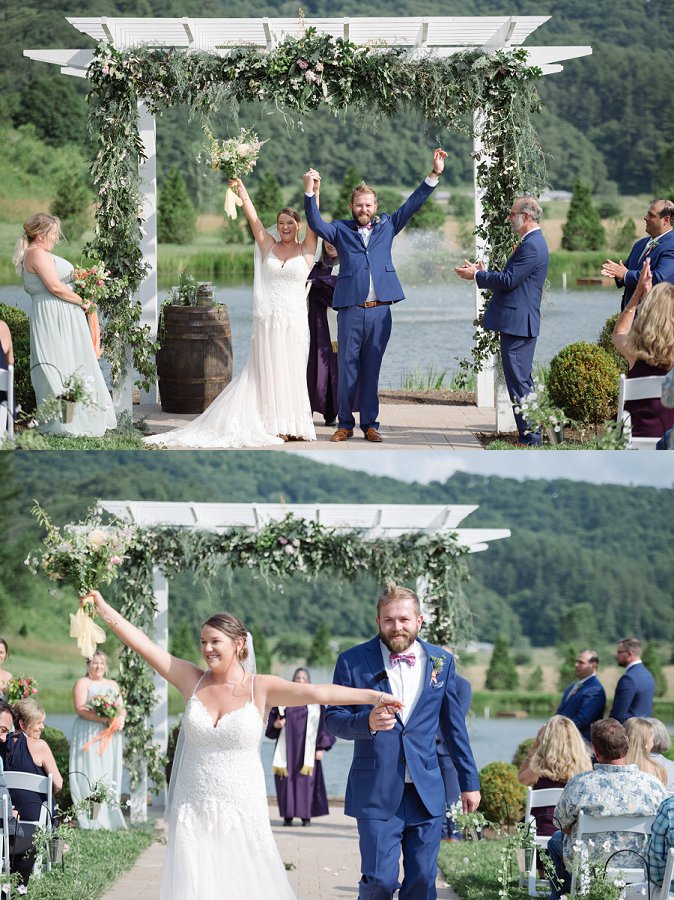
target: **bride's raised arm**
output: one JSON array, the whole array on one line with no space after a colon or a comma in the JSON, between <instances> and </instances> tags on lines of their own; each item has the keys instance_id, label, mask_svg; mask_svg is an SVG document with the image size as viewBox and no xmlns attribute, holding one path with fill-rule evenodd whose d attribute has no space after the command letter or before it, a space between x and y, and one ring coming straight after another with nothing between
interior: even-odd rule
<instances>
[{"instance_id":1,"label":"bride's raised arm","mask_svg":"<svg viewBox=\"0 0 674 900\"><path fill-rule=\"evenodd\" d=\"M131 649L140 655L159 674L177 688L186 698L190 696L197 682L204 672L191 662L175 657L155 643L141 630L127 620L106 602L98 590L92 590L79 601L83 604L91 601L98 612L117 637Z\"/></svg>"},{"instance_id":2,"label":"bride's raised arm","mask_svg":"<svg viewBox=\"0 0 674 900\"><path fill-rule=\"evenodd\" d=\"M274 238L267 232L264 225L259 218L253 203L241 179L230 179L229 186L236 189L238 195L242 202L242 209L249 223L254 238L256 242L260 247L264 255L269 252L275 242Z\"/></svg>"},{"instance_id":3,"label":"bride's raised arm","mask_svg":"<svg viewBox=\"0 0 674 900\"><path fill-rule=\"evenodd\" d=\"M307 221L305 236L301 246L303 255L310 258L309 262L313 266L313 258L315 255L318 241L316 233L312 230ZM313 189L316 199L317 208L320 206L320 177L316 171L312 169L303 176L305 194L308 193Z\"/></svg>"},{"instance_id":4,"label":"bride's raised arm","mask_svg":"<svg viewBox=\"0 0 674 900\"><path fill-rule=\"evenodd\" d=\"M356 705L382 705L399 711L405 705L392 695L375 690L354 688L333 684L319 684L290 682L277 676L267 675L257 675L255 681L255 691L258 696L262 692L265 698L265 706L298 706L311 704Z\"/></svg>"}]
</instances>

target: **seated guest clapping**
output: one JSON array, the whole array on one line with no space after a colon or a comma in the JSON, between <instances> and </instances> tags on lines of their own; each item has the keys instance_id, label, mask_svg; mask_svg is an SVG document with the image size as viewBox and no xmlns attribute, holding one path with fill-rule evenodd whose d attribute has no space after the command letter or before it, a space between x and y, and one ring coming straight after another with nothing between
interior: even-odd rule
<instances>
[{"instance_id":1,"label":"seated guest clapping","mask_svg":"<svg viewBox=\"0 0 674 900\"><path fill-rule=\"evenodd\" d=\"M666 375L674 364L674 285L663 282L650 289L650 268L647 260L644 265L638 286L616 323L612 338L618 352L626 358L629 364L628 378ZM631 415L631 434L636 437L662 437L665 431L674 426L674 409L667 409L658 397L649 399L626 401L625 408Z\"/></svg>"},{"instance_id":2,"label":"seated guest clapping","mask_svg":"<svg viewBox=\"0 0 674 900\"><path fill-rule=\"evenodd\" d=\"M626 815L654 815L659 805L667 796L666 788L653 776L640 771L636 765L626 763L629 741L624 728L617 720L609 718L594 723L591 730L592 748L597 761L593 771L583 772L571 779L564 789L555 809L555 817L562 831L556 831L550 838L547 849L557 876L551 879L550 900L558 900L569 892L575 856L574 844L577 837L577 824L580 811L595 816ZM642 865L636 853L643 851L644 835L606 831L593 835L593 847L588 844L587 853L590 862L604 863L610 854L617 850L636 851L623 853L615 861L615 866L636 867ZM602 848L606 841L611 846L608 852Z\"/></svg>"},{"instance_id":3,"label":"seated guest clapping","mask_svg":"<svg viewBox=\"0 0 674 900\"><path fill-rule=\"evenodd\" d=\"M591 770L592 766L591 758L586 744L577 728L571 720L563 716L555 715L540 729L528 755L518 773L519 782L535 789L562 788L577 774ZM532 813L536 821L536 833L540 835L552 835L557 828L553 823L554 807L532 807Z\"/></svg>"}]
</instances>

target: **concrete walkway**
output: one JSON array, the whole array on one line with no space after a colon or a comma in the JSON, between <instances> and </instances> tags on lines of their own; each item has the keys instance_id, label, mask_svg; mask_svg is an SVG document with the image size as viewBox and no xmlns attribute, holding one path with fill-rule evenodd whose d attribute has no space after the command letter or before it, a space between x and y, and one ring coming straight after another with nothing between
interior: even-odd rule
<instances>
[{"instance_id":1,"label":"concrete walkway","mask_svg":"<svg viewBox=\"0 0 674 900\"><path fill-rule=\"evenodd\" d=\"M495 408L478 408L474 406L418 403L382 403L380 413L382 444L373 444L364 440L360 431L356 430L352 439L342 443L331 443L330 439L335 429L319 423L320 417L314 416L317 438L315 442L292 442L263 449L292 451L299 449L319 452L325 450L349 452L354 450L380 452L382 448L398 450L429 450L433 449L482 450L481 446L475 434L479 432L495 432ZM152 434L162 433L190 422L196 416L163 413L157 405L135 405L134 410L134 421L143 419Z\"/></svg>"},{"instance_id":2,"label":"concrete walkway","mask_svg":"<svg viewBox=\"0 0 674 900\"><path fill-rule=\"evenodd\" d=\"M285 864L296 866L288 872L290 884L300 900L356 900L358 893L357 884L360 877L358 839L354 820L345 816L341 805L332 803L330 815L313 820L309 828L299 826L283 827L275 803L270 808L272 827L280 854ZM165 843L155 843L143 853L132 870L115 884L102 900L158 900L165 849ZM457 896L440 876L438 880L438 900L458 900ZM245 900L245 898L223 898L223 900Z\"/></svg>"}]
</instances>

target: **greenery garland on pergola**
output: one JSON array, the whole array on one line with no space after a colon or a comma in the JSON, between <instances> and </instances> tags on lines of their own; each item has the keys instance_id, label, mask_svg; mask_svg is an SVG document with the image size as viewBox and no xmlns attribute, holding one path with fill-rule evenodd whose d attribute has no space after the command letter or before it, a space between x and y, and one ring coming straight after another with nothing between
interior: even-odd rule
<instances>
[{"instance_id":1,"label":"greenery garland on pergola","mask_svg":"<svg viewBox=\"0 0 674 900\"><path fill-rule=\"evenodd\" d=\"M172 527L136 528L135 538L126 553L124 563L113 585L123 615L150 635L154 629L153 567L157 565L168 578L186 570L204 578L221 570L248 569L271 586L280 586L283 580L296 574L311 579L326 571L351 581L361 574L376 578L382 585L391 580L413 586L418 576L424 579L424 607L433 619L423 632L432 642L443 643L464 640L471 635L471 616L460 585L469 577L465 557L469 551L452 533L430 535L424 532L410 533L394 538L368 539L358 530L341 531L325 528L319 523L291 516L269 523L257 532L235 527L221 533ZM160 787L164 782L163 759L153 743L150 717L156 702L152 671L135 653L124 647L120 658L120 684L126 700L128 712L125 728L125 760L133 787L138 784L145 761L149 777Z\"/></svg>"},{"instance_id":2,"label":"greenery garland on pergola","mask_svg":"<svg viewBox=\"0 0 674 900\"><path fill-rule=\"evenodd\" d=\"M271 52L248 46L233 48L224 56L193 50L143 47L120 51L109 44L99 44L89 69L89 129L97 148L90 168L98 193L95 236L86 249L88 255L104 261L118 280L118 292L102 305L105 319L103 342L116 385L124 378L128 350L132 351L133 365L146 385L154 378L154 345L149 327L141 325L141 302L128 296L136 292L146 272L141 251L142 201L138 164L144 159L137 104L141 99L155 115L174 104L186 104L206 120L214 110L225 103L234 117L240 103L258 101L276 105L290 121L305 116L324 103L337 115L351 109L369 123L408 108L422 114L429 124L471 135L473 113L480 111L481 148L476 175L483 207L483 224L477 233L489 245L491 265L502 266L513 245L507 214L514 196L524 193L538 194L544 183L544 158L530 118L541 107L535 84L543 72L528 65L526 49L500 50L490 53L472 49L445 58L375 45L361 46L308 28L300 38L287 37ZM479 370L496 346L495 335L477 330L472 363L463 360L463 368Z\"/></svg>"}]
</instances>

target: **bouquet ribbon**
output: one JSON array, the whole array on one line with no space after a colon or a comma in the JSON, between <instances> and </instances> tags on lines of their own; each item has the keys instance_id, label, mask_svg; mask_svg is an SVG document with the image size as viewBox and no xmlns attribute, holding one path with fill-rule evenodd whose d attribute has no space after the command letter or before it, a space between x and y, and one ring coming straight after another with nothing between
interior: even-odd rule
<instances>
[{"instance_id":1,"label":"bouquet ribbon","mask_svg":"<svg viewBox=\"0 0 674 900\"><path fill-rule=\"evenodd\" d=\"M83 752L88 752L95 743L100 742L100 745L97 751L100 757L104 754L114 735L121 727L117 718L113 718L109 725L98 733L97 735L82 746Z\"/></svg>"},{"instance_id":2,"label":"bouquet ribbon","mask_svg":"<svg viewBox=\"0 0 674 900\"><path fill-rule=\"evenodd\" d=\"M228 187L225 194L224 206L225 214L231 219L235 220L237 216L236 206L243 206L243 202L237 194L233 191L231 187Z\"/></svg>"},{"instance_id":3,"label":"bouquet ribbon","mask_svg":"<svg viewBox=\"0 0 674 900\"><path fill-rule=\"evenodd\" d=\"M87 315L88 323L95 354L97 359L100 359L102 354L100 336L100 327L96 308L92 308Z\"/></svg>"},{"instance_id":4,"label":"bouquet ribbon","mask_svg":"<svg viewBox=\"0 0 674 900\"><path fill-rule=\"evenodd\" d=\"M70 614L70 636L76 638L77 644L82 656L88 660L92 657L96 649L97 644L104 642L106 638L104 630L98 625L93 620L85 611L83 608L79 608L76 614Z\"/></svg>"}]
</instances>

